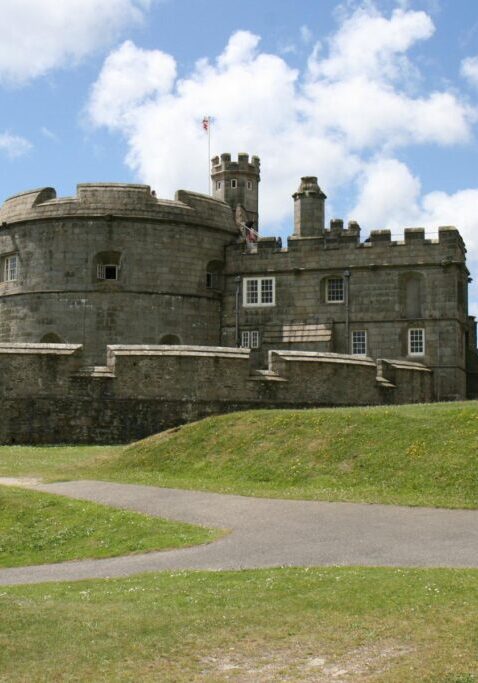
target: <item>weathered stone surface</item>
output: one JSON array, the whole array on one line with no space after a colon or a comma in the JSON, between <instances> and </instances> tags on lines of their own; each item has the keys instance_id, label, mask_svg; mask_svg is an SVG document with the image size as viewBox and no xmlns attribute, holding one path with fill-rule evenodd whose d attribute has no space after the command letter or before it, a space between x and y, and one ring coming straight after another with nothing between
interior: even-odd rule
<instances>
[{"instance_id":1,"label":"weathered stone surface","mask_svg":"<svg viewBox=\"0 0 478 683\"><path fill-rule=\"evenodd\" d=\"M376 230L362 242L358 223L333 219L328 230L323 221L325 196L314 177L305 177L295 194L295 231L285 247L274 237L257 238L258 202L260 160L241 153L236 161L225 154L212 160L213 197L180 190L173 201L158 199L147 185L93 183L79 185L76 197L57 198L54 188L41 188L10 197L0 209L0 353L1 439L39 440L102 440L110 427L112 439L122 440L204 414L253 405L339 405L463 398L478 394L478 366L475 319L468 317L468 276L463 239L454 227L441 227L435 240L426 237L423 228L406 228L403 240L395 240L388 230ZM246 280L253 278L260 290L263 279L273 281L274 301L246 302ZM409 331L419 329L423 335L423 353L410 354ZM330 302L328 280L342 281L343 297ZM352 338L357 331L367 338L363 358L353 346ZM249 351L234 348L241 340L256 347ZM16 260L14 276L6 270L12 255Z\"/></svg>"}]
</instances>

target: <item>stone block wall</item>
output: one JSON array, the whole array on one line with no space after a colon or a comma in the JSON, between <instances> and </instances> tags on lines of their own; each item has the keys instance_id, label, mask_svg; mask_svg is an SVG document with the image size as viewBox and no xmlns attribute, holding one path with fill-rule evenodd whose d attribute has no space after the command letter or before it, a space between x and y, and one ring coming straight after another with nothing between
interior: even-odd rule
<instances>
[{"instance_id":1,"label":"stone block wall","mask_svg":"<svg viewBox=\"0 0 478 683\"><path fill-rule=\"evenodd\" d=\"M256 371L251 368L249 351L245 349L214 347L131 346L113 345L108 347L106 366L84 366L82 346L54 344L1 344L0 349L0 443L113 443L128 442L185 422L199 419L208 415L255 408L304 408L339 405L373 405L385 403L428 401L433 399L432 372L420 365L385 361L378 367L374 360L336 354L286 351L270 351L268 370Z\"/></svg>"}]
</instances>

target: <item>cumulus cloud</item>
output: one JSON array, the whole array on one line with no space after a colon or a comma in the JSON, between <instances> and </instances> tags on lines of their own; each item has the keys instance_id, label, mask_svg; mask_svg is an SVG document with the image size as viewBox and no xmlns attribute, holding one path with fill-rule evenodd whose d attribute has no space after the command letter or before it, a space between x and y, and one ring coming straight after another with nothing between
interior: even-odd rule
<instances>
[{"instance_id":1,"label":"cumulus cloud","mask_svg":"<svg viewBox=\"0 0 478 683\"><path fill-rule=\"evenodd\" d=\"M96 123L110 127L116 127L122 124L127 125L129 116L133 108L137 108L151 95L159 96L170 92L174 83L176 72L175 60L170 56L158 50L143 50L137 47L130 41L126 41L115 51L109 55L105 61L100 74L91 92L90 105L90 112Z\"/></svg>"},{"instance_id":2,"label":"cumulus cloud","mask_svg":"<svg viewBox=\"0 0 478 683\"><path fill-rule=\"evenodd\" d=\"M8 158L13 159L25 154L32 148L32 144L26 139L20 136L12 134L8 132L0 133L0 151L4 153Z\"/></svg>"},{"instance_id":3,"label":"cumulus cloud","mask_svg":"<svg viewBox=\"0 0 478 683\"><path fill-rule=\"evenodd\" d=\"M126 28L141 21L152 0L70 0L66 1L50 0L2 0L1 6L2 18L0 25L0 83L21 84L46 73L52 69L77 63L91 53L100 48L109 46L120 34Z\"/></svg>"},{"instance_id":4,"label":"cumulus cloud","mask_svg":"<svg viewBox=\"0 0 478 683\"><path fill-rule=\"evenodd\" d=\"M440 223L456 223L478 257L478 221L473 214L477 191L472 189L453 195L434 193L423 196L420 181L407 166L395 158L401 146L423 144L447 145L465 144L471 139L476 112L457 92L450 89L416 94L421 75L410 56L410 48L434 35L434 24L426 13L401 8L386 16L369 3L346 16L330 40L314 47L306 69L302 73L290 66L283 56L262 52L259 37L247 31L235 32L217 59L200 59L189 73L177 78L174 58L157 50L144 51L128 41L110 54L93 86L87 108L91 123L122 134L128 145L126 162L140 179L154 186L160 196L171 196L179 186L206 192L208 184L207 140L200 123L204 114L212 115L212 153L247 151L259 155L263 161L262 174L267 181L261 189L261 230L277 234L280 222L290 221L292 209L291 193L296 189L301 175L317 175L322 186L332 200L351 185L358 196L352 217L359 219L365 227L390 227L395 231L414 224L436 229Z\"/></svg>"},{"instance_id":5,"label":"cumulus cloud","mask_svg":"<svg viewBox=\"0 0 478 683\"><path fill-rule=\"evenodd\" d=\"M473 57L468 57L462 61L460 71L462 76L466 79L474 86L478 88L478 56Z\"/></svg>"},{"instance_id":6,"label":"cumulus cloud","mask_svg":"<svg viewBox=\"0 0 478 683\"><path fill-rule=\"evenodd\" d=\"M329 56L323 60L314 59L311 64L315 76L321 75L330 80L346 79L363 76L377 80L399 79L415 70L405 54L417 41L429 39L435 30L432 20L425 12L396 9L388 20L372 4L360 8L344 21L340 29L329 41Z\"/></svg>"}]
</instances>

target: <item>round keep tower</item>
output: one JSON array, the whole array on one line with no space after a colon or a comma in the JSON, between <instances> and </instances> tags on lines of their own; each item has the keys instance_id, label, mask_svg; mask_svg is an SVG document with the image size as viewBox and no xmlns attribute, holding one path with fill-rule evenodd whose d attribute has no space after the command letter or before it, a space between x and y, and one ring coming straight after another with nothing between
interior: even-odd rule
<instances>
[{"instance_id":1,"label":"round keep tower","mask_svg":"<svg viewBox=\"0 0 478 683\"><path fill-rule=\"evenodd\" d=\"M210 197L180 190L173 201L158 200L149 186L124 184L80 184L75 197L57 198L54 188L45 188L20 194L8 199L0 210L0 341L5 343L20 342L59 342L83 344L87 363L104 364L107 344L180 344L219 345L224 247L237 239L238 229L229 206Z\"/></svg>"}]
</instances>

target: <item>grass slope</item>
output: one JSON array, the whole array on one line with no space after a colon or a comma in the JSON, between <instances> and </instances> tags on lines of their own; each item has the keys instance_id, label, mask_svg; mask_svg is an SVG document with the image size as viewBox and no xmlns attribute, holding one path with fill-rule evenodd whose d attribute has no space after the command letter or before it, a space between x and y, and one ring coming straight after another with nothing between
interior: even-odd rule
<instances>
[{"instance_id":1,"label":"grass slope","mask_svg":"<svg viewBox=\"0 0 478 683\"><path fill-rule=\"evenodd\" d=\"M369 408L329 409L298 411L261 410L214 417L145 439L126 448L115 458L105 460L97 473L102 477L156 484L258 495L330 500L378 502L454 507L478 507L478 402Z\"/></svg>"},{"instance_id":2,"label":"grass slope","mask_svg":"<svg viewBox=\"0 0 478 683\"><path fill-rule=\"evenodd\" d=\"M162 573L127 579L2 588L0 592L0 680L12 683L27 681L156 681L181 683L223 681L310 681L335 680L374 683L475 683L478 679L478 572L463 570L412 570L365 568L320 568L226 572Z\"/></svg>"},{"instance_id":3,"label":"grass slope","mask_svg":"<svg viewBox=\"0 0 478 683\"><path fill-rule=\"evenodd\" d=\"M42 493L0 486L0 567L10 567L87 558L108 557L131 553L176 548L207 542L217 537L221 533L209 529L165 520L125 511L112 509L105 506Z\"/></svg>"},{"instance_id":4,"label":"grass slope","mask_svg":"<svg viewBox=\"0 0 478 683\"><path fill-rule=\"evenodd\" d=\"M0 447L0 475L34 475L54 479L94 478L263 496L346 501L380 502L413 505L478 508L478 402L383 407L322 409L298 411L259 410L214 417L154 436L126 447Z\"/></svg>"}]
</instances>

